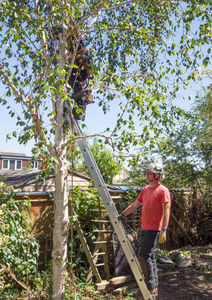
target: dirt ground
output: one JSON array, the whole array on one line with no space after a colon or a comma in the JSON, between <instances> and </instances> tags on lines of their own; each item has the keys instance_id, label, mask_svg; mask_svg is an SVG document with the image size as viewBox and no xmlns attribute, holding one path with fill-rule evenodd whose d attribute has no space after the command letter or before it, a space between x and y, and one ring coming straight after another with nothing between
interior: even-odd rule
<instances>
[{"instance_id":1,"label":"dirt ground","mask_svg":"<svg viewBox=\"0 0 212 300\"><path fill-rule=\"evenodd\" d=\"M182 300L180 299L187 300L212 300L212 274L207 271L207 267L202 266L200 267L193 265L191 267L187 267L179 270L179 274L173 275L165 275L159 279L159 292L157 300Z\"/></svg>"},{"instance_id":2,"label":"dirt ground","mask_svg":"<svg viewBox=\"0 0 212 300\"><path fill-rule=\"evenodd\" d=\"M191 265L187 267L180 268L176 266L165 274L164 273L159 275L159 281L158 296L155 300L212 300L212 254L206 257L202 254L195 254L191 256ZM212 245L207 249L212 251Z\"/></svg>"},{"instance_id":3,"label":"dirt ground","mask_svg":"<svg viewBox=\"0 0 212 300\"><path fill-rule=\"evenodd\" d=\"M210 259L201 258L199 254L196 257L191 259L192 265L188 267L184 267L180 268L176 266L165 274L164 273L159 275L159 291L158 296L155 300L212 300L212 254ZM115 297L117 300L121 299L122 300L127 299L126 294ZM115 299L108 295L103 299ZM136 293L137 287L130 292ZM135 299L135 295L133 298ZM102 299L101 297L98 299Z\"/></svg>"}]
</instances>

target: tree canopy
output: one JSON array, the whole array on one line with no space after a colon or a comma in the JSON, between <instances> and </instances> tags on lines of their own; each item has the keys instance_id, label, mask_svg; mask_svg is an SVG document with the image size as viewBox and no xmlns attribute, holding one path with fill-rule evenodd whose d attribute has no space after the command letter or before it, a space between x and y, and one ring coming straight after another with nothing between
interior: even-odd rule
<instances>
[{"instance_id":1,"label":"tree canopy","mask_svg":"<svg viewBox=\"0 0 212 300\"><path fill-rule=\"evenodd\" d=\"M71 93L66 86L67 77L71 70L69 58L65 50L67 37L72 35L77 43L83 38L90 49L94 60L94 73L93 87L100 106L104 108L107 102L114 100L119 102L120 112L117 117L117 126L111 133L116 147L127 150L130 144L143 144L148 141L153 144L158 136L175 124L176 120L183 112L172 104L172 100L181 86L186 87L191 79L195 79L195 70L198 65L208 66L211 47L211 1L118 1L81 1L77 3L73 1L12 1L2 1L1 20L1 75L7 91L1 102L6 105L6 97L15 95L15 100L24 104L23 112L24 116L18 116L18 126L23 126L23 132L18 140L24 144L28 139L42 134L42 141L49 146L51 139L48 134L54 132L54 122L56 111L55 89L59 89L62 97L65 101ZM135 118L139 129L139 133L135 131ZM206 45L204 56L201 47ZM50 105L51 98L54 104L52 110ZM14 112L10 110L11 117Z\"/></svg>"},{"instance_id":2,"label":"tree canopy","mask_svg":"<svg viewBox=\"0 0 212 300\"><path fill-rule=\"evenodd\" d=\"M205 95L198 100L200 101L197 101L196 107L197 113L198 111L202 122L202 126L200 131L199 129L199 141L201 142L203 141L212 142L212 83L210 86L204 89Z\"/></svg>"}]
</instances>

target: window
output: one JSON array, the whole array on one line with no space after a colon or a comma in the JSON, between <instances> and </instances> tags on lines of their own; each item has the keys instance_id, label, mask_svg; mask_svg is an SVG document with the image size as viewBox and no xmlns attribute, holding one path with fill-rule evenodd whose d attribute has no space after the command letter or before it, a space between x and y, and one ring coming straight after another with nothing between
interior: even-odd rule
<instances>
[{"instance_id":1,"label":"window","mask_svg":"<svg viewBox=\"0 0 212 300\"><path fill-rule=\"evenodd\" d=\"M17 162L16 160L16 168L17 170L21 170L22 168L22 161L18 160Z\"/></svg>"},{"instance_id":2,"label":"window","mask_svg":"<svg viewBox=\"0 0 212 300\"><path fill-rule=\"evenodd\" d=\"M15 160L10 160L9 163L10 161L9 166L10 171L11 170L15 170Z\"/></svg>"},{"instance_id":3,"label":"window","mask_svg":"<svg viewBox=\"0 0 212 300\"><path fill-rule=\"evenodd\" d=\"M38 161L32 161L31 165L33 169L38 169Z\"/></svg>"},{"instance_id":4,"label":"window","mask_svg":"<svg viewBox=\"0 0 212 300\"><path fill-rule=\"evenodd\" d=\"M16 170L21 170L22 168L22 161L20 160L3 160L3 169Z\"/></svg>"},{"instance_id":5,"label":"window","mask_svg":"<svg viewBox=\"0 0 212 300\"><path fill-rule=\"evenodd\" d=\"M8 160L3 160L3 169L8 169Z\"/></svg>"}]
</instances>

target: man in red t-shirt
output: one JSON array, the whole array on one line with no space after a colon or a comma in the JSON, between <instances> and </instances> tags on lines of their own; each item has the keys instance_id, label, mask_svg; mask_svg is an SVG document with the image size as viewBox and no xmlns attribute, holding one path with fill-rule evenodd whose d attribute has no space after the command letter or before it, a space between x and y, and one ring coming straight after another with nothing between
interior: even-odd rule
<instances>
[{"instance_id":1,"label":"man in red t-shirt","mask_svg":"<svg viewBox=\"0 0 212 300\"><path fill-rule=\"evenodd\" d=\"M146 179L149 183L149 185L142 189L137 199L128 207L121 213L120 218L124 217L130 214L136 210L143 203L142 214L142 239L140 251L139 258L141 265L145 278L146 284L151 294L156 296L158 292L158 281L157 268L155 256L155 249L158 243L164 243L166 240L166 232L168 225L169 221L171 204L170 199L170 193L168 189L164 186L159 183L159 179L164 179L165 177L163 172L163 168L158 164L153 162L149 162L142 164L147 167ZM144 299L140 290L137 291L136 298L139 299Z\"/></svg>"}]
</instances>

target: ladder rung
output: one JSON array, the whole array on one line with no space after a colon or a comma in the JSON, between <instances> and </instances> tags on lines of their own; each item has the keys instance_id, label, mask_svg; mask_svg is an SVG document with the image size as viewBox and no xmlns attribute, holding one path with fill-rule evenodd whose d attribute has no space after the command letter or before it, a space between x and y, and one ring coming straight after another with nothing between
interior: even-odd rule
<instances>
[{"instance_id":1,"label":"ladder rung","mask_svg":"<svg viewBox=\"0 0 212 300\"><path fill-rule=\"evenodd\" d=\"M113 230L93 230L93 232L98 233L110 233L115 231Z\"/></svg>"},{"instance_id":2,"label":"ladder rung","mask_svg":"<svg viewBox=\"0 0 212 300\"><path fill-rule=\"evenodd\" d=\"M106 263L102 263L98 264L95 264L96 267L104 266L105 264Z\"/></svg>"},{"instance_id":3,"label":"ladder rung","mask_svg":"<svg viewBox=\"0 0 212 300\"><path fill-rule=\"evenodd\" d=\"M112 240L110 241L97 241L91 242L94 244L105 244L113 242Z\"/></svg>"},{"instance_id":4,"label":"ladder rung","mask_svg":"<svg viewBox=\"0 0 212 300\"><path fill-rule=\"evenodd\" d=\"M90 211L99 212L106 212L106 210L104 209L98 210L100 209L90 209Z\"/></svg>"},{"instance_id":5,"label":"ladder rung","mask_svg":"<svg viewBox=\"0 0 212 300\"><path fill-rule=\"evenodd\" d=\"M93 222L103 223L107 223L111 221L107 220L90 220Z\"/></svg>"},{"instance_id":6,"label":"ladder rung","mask_svg":"<svg viewBox=\"0 0 212 300\"><path fill-rule=\"evenodd\" d=\"M105 252L97 252L99 253L94 253L93 256L94 257L101 255L105 255L107 253Z\"/></svg>"},{"instance_id":7,"label":"ladder rung","mask_svg":"<svg viewBox=\"0 0 212 300\"><path fill-rule=\"evenodd\" d=\"M110 197L114 200L118 200L122 198L119 196L112 196Z\"/></svg>"}]
</instances>

